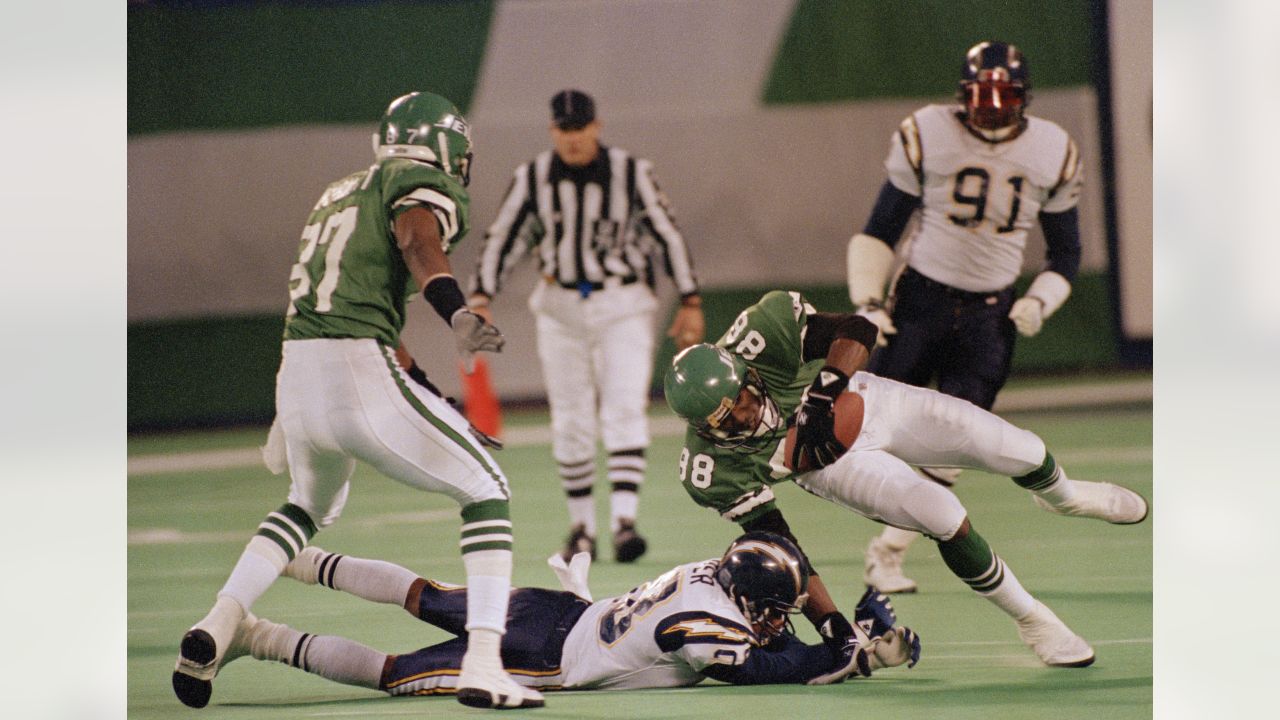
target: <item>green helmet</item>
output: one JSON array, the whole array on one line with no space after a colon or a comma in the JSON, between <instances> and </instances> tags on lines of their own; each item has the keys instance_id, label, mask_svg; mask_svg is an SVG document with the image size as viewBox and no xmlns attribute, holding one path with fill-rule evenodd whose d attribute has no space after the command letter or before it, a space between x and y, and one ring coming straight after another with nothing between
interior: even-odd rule
<instances>
[{"instance_id":1,"label":"green helmet","mask_svg":"<svg viewBox=\"0 0 1280 720\"><path fill-rule=\"evenodd\" d=\"M472 158L470 126L462 115L449 100L429 92L413 92L394 99L384 113L378 132L373 137L375 156L380 160L396 157L404 157L427 162L443 170L466 186L469 182L470 167Z\"/></svg>"},{"instance_id":2,"label":"green helmet","mask_svg":"<svg viewBox=\"0 0 1280 720\"><path fill-rule=\"evenodd\" d=\"M665 376L664 389L666 400L674 412L697 429L717 426L731 411L743 386L747 382L748 367L740 357L714 345L703 343L686 348L675 357Z\"/></svg>"}]
</instances>

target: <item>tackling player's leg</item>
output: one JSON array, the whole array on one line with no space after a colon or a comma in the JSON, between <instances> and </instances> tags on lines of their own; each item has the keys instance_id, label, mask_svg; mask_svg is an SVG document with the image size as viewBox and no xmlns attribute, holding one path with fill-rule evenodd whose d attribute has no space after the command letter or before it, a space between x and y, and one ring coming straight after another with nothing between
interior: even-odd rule
<instances>
[{"instance_id":1,"label":"tackling player's leg","mask_svg":"<svg viewBox=\"0 0 1280 720\"><path fill-rule=\"evenodd\" d=\"M1087 643L1073 633L1025 590L1012 571L973 528L959 499L946 488L922 478L900 459L882 450L861 450L854 448L832 465L800 476L795 480L806 490L866 516L903 528L918 531L934 539L947 567L976 592L1008 614L1018 625L1024 640L1044 663L1056 666L1081 666L1092 662L1093 652Z\"/></svg>"}]
</instances>

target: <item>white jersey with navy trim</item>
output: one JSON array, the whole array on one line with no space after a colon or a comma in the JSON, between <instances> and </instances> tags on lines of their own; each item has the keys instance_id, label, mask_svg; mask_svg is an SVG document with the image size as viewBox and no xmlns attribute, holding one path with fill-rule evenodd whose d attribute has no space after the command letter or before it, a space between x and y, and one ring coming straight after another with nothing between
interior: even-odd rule
<instances>
[{"instance_id":1,"label":"white jersey with navy trim","mask_svg":"<svg viewBox=\"0 0 1280 720\"><path fill-rule=\"evenodd\" d=\"M621 689L696 685L704 676L701 671L712 664L739 665L745 662L756 640L745 617L714 579L718 558L676 567L621 596L594 602L578 621L564 643L561 665L566 689L606 688Z\"/></svg>"},{"instance_id":2,"label":"white jersey with navy trim","mask_svg":"<svg viewBox=\"0 0 1280 720\"><path fill-rule=\"evenodd\" d=\"M1028 116L1026 129L1014 139L992 144L972 134L957 116L958 106L928 105L905 119L893 136L885 164L890 182L898 189L922 199L922 218L912 238L907 260L909 265L929 278L966 291L989 292L1009 287L1020 274L1029 230L1042 212L1055 213L1068 211L1078 203L1083 178L1081 159L1074 140L1060 127L1049 120Z\"/></svg>"}]
</instances>

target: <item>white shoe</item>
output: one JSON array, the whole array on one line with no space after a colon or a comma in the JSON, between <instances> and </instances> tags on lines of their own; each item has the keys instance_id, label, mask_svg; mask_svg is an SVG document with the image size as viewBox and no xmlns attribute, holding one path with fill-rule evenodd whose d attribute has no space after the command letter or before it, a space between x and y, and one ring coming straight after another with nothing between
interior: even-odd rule
<instances>
[{"instance_id":1,"label":"white shoe","mask_svg":"<svg viewBox=\"0 0 1280 720\"><path fill-rule=\"evenodd\" d=\"M1043 603L1036 601L1035 606L1030 614L1016 622L1020 638L1029 646L1046 665L1058 667L1084 667L1093 663L1095 659L1094 651L1085 640L1074 633Z\"/></svg>"},{"instance_id":2,"label":"white shoe","mask_svg":"<svg viewBox=\"0 0 1280 720\"><path fill-rule=\"evenodd\" d=\"M323 549L313 545L309 545L305 548L291 561L286 565L282 574L305 584L312 585L316 584L318 579L318 567L321 557L326 553Z\"/></svg>"},{"instance_id":3,"label":"white shoe","mask_svg":"<svg viewBox=\"0 0 1280 720\"><path fill-rule=\"evenodd\" d=\"M541 693L533 689L520 686L495 660L476 660L468 656L464 656L457 686L457 698L460 703L472 707L491 709L531 708L544 706L544 699Z\"/></svg>"},{"instance_id":4,"label":"white shoe","mask_svg":"<svg viewBox=\"0 0 1280 720\"><path fill-rule=\"evenodd\" d=\"M228 596L220 596L209 614L186 633L181 641L179 657L172 678L172 685L177 698L189 707L200 708L207 706L212 690L212 681L224 665L249 652L248 635L257 618L244 610L238 602Z\"/></svg>"},{"instance_id":5,"label":"white shoe","mask_svg":"<svg viewBox=\"0 0 1280 720\"><path fill-rule=\"evenodd\" d=\"M917 591L917 582L902 574L902 565L907 549L895 549L890 547L877 536L869 544L864 556L864 582L886 594L901 593L913 593Z\"/></svg>"},{"instance_id":6,"label":"white shoe","mask_svg":"<svg viewBox=\"0 0 1280 720\"><path fill-rule=\"evenodd\" d=\"M1087 517L1101 519L1114 524L1133 524L1142 522L1148 515L1149 505L1141 495L1129 489L1109 483L1074 480L1075 499L1071 503L1056 507L1038 495L1033 495L1035 502L1043 509L1061 515Z\"/></svg>"}]
</instances>

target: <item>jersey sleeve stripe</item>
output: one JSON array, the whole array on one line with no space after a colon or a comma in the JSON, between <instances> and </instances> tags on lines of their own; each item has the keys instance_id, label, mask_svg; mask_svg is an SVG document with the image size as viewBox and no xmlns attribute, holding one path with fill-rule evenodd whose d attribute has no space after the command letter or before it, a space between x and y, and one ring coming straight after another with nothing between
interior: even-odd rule
<instances>
[{"instance_id":1,"label":"jersey sleeve stripe","mask_svg":"<svg viewBox=\"0 0 1280 720\"><path fill-rule=\"evenodd\" d=\"M1075 178L1080 166L1078 149L1075 143L1072 139L1068 138L1067 146L1065 155L1058 181L1050 191L1048 196L1053 197L1058 190L1067 185Z\"/></svg>"},{"instance_id":2,"label":"jersey sleeve stripe","mask_svg":"<svg viewBox=\"0 0 1280 720\"><path fill-rule=\"evenodd\" d=\"M903 120L899 129L899 136L908 161L920 182L922 190L924 185L923 160L923 151L918 128L914 115Z\"/></svg>"},{"instance_id":3,"label":"jersey sleeve stripe","mask_svg":"<svg viewBox=\"0 0 1280 720\"><path fill-rule=\"evenodd\" d=\"M697 292L698 286L692 270L692 265L684 239L658 200L658 192L651 176L651 163L641 160L635 164L635 181L647 220L654 231L655 238L664 247L668 270L681 295Z\"/></svg>"},{"instance_id":4,"label":"jersey sleeve stripe","mask_svg":"<svg viewBox=\"0 0 1280 720\"><path fill-rule=\"evenodd\" d=\"M442 238L447 244L458 232L457 209L456 203L446 195L430 188L421 187L404 196L395 202L392 207L396 209L409 205L420 204L429 206L436 215L442 226Z\"/></svg>"},{"instance_id":5,"label":"jersey sleeve stripe","mask_svg":"<svg viewBox=\"0 0 1280 720\"><path fill-rule=\"evenodd\" d=\"M740 498L728 509L720 513L726 519L732 521L744 516L756 508L774 500L775 496L771 487L766 485L759 490L745 497Z\"/></svg>"},{"instance_id":6,"label":"jersey sleeve stripe","mask_svg":"<svg viewBox=\"0 0 1280 720\"><path fill-rule=\"evenodd\" d=\"M510 189L500 208L498 216L488 229L480 257L476 289L492 297L498 292L503 274L517 258L512 257L516 242L530 210L529 165L522 165L516 169Z\"/></svg>"}]
</instances>

